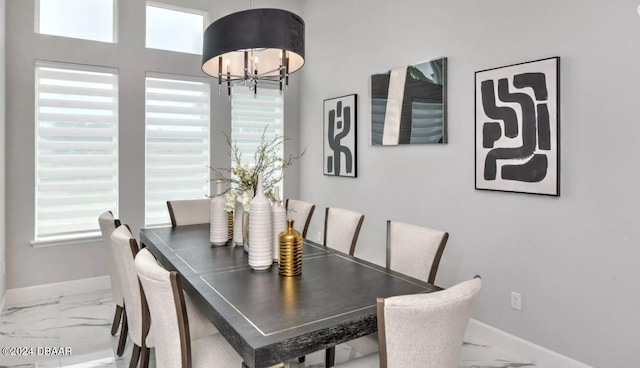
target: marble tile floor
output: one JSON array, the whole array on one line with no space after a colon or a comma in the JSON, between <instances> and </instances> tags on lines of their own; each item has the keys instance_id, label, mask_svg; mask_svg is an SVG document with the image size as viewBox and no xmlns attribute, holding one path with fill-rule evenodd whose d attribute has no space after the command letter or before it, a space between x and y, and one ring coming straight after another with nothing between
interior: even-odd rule
<instances>
[{"instance_id":1,"label":"marble tile floor","mask_svg":"<svg viewBox=\"0 0 640 368\"><path fill-rule=\"evenodd\" d=\"M114 306L109 289L94 292L43 300L32 303L7 307L0 315L0 347L71 347L71 355L54 356L44 354L35 350L33 355L19 357L0 355L0 368L49 368L56 367L79 368L127 368L133 347L129 339L123 358L115 355L118 337L109 335L114 310ZM502 368L535 367L535 365L513 356L497 347L487 345L473 336L466 336L461 355L459 368ZM289 368L324 368L324 352L318 352L307 356L305 363L299 364L296 359L286 363ZM344 343L336 347L336 363L361 356ZM155 364L152 350L150 366L154 368Z\"/></svg>"}]
</instances>

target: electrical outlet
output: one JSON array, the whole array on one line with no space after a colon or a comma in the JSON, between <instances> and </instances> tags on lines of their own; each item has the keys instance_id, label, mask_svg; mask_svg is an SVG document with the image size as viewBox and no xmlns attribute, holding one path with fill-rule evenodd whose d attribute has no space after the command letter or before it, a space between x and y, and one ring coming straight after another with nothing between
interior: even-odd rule
<instances>
[{"instance_id":1,"label":"electrical outlet","mask_svg":"<svg viewBox=\"0 0 640 368\"><path fill-rule=\"evenodd\" d=\"M511 293L511 307L516 310L520 311L522 307L522 305L521 294L513 291Z\"/></svg>"}]
</instances>

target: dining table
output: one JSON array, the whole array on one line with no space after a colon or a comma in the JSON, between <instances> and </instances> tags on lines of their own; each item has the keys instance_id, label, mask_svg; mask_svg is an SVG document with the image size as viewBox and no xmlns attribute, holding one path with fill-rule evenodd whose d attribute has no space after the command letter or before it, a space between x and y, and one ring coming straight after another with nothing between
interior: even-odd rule
<instances>
[{"instance_id":1,"label":"dining table","mask_svg":"<svg viewBox=\"0 0 640 368\"><path fill-rule=\"evenodd\" d=\"M243 359L242 367L262 368L332 347L336 345L377 331L376 298L439 291L439 287L388 269L379 265L345 254L307 239L303 239L302 274L294 277L279 276L277 262L266 271L253 271L249 265L248 256L242 246L230 245L213 247L209 240L210 224L185 226L149 228L140 230L141 246L147 247L165 269L179 273L184 291L233 347Z\"/></svg>"}]
</instances>

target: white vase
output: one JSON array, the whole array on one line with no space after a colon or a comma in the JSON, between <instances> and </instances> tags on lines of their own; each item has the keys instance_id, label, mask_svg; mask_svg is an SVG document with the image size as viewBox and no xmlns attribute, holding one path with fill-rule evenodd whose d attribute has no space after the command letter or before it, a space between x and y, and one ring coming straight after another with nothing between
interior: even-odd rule
<instances>
[{"instance_id":1,"label":"white vase","mask_svg":"<svg viewBox=\"0 0 640 368\"><path fill-rule=\"evenodd\" d=\"M275 185L274 189L274 193L275 201L272 205L272 213L273 235L273 262L278 262L279 256L279 234L283 231L287 229L286 212L280 200L279 195L279 187Z\"/></svg>"},{"instance_id":2,"label":"white vase","mask_svg":"<svg viewBox=\"0 0 640 368\"><path fill-rule=\"evenodd\" d=\"M237 245L243 245L243 217L244 209L243 205L241 201L241 197L242 196L238 195L235 202L234 209L233 237L233 242Z\"/></svg>"},{"instance_id":3,"label":"white vase","mask_svg":"<svg viewBox=\"0 0 640 368\"><path fill-rule=\"evenodd\" d=\"M210 241L213 245L218 246L225 245L228 240L228 217L225 208L225 199L222 195L222 182L217 183L216 197L211 202L210 236Z\"/></svg>"},{"instance_id":4,"label":"white vase","mask_svg":"<svg viewBox=\"0 0 640 368\"><path fill-rule=\"evenodd\" d=\"M258 176L258 182L255 196L251 202L249 221L249 236L250 240L249 259L249 264L252 269L257 270L266 270L272 265L273 259L273 244L272 226L271 205L264 193L263 186L263 177L261 173Z\"/></svg>"}]
</instances>

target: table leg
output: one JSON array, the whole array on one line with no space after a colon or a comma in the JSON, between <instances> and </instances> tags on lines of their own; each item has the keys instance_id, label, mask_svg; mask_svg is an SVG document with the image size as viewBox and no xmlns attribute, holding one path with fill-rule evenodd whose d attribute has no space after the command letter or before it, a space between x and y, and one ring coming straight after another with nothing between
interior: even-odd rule
<instances>
[{"instance_id":1,"label":"table leg","mask_svg":"<svg viewBox=\"0 0 640 368\"><path fill-rule=\"evenodd\" d=\"M332 367L334 366L335 362L335 346L325 350L325 365L327 368Z\"/></svg>"}]
</instances>

